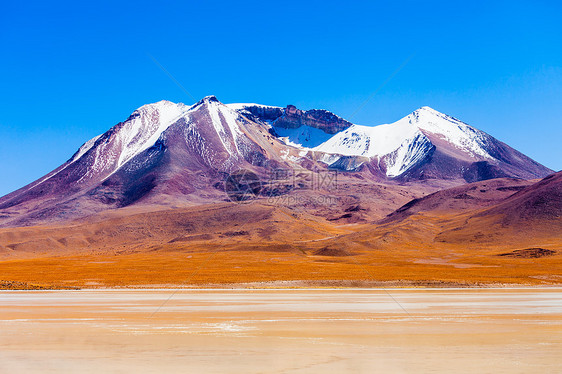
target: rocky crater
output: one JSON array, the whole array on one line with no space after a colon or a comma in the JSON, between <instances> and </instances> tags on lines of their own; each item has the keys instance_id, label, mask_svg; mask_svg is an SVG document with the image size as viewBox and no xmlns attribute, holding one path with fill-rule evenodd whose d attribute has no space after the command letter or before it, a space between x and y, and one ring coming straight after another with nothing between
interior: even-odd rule
<instances>
[{"instance_id":1,"label":"rocky crater","mask_svg":"<svg viewBox=\"0 0 562 374\"><path fill-rule=\"evenodd\" d=\"M272 126L291 129L298 128L302 126L307 126L320 129L329 134L335 134L350 127L353 124L327 110L315 109L304 111L297 108L293 105L287 105L287 108L259 106L249 106L244 109L251 114L254 119L270 123Z\"/></svg>"}]
</instances>

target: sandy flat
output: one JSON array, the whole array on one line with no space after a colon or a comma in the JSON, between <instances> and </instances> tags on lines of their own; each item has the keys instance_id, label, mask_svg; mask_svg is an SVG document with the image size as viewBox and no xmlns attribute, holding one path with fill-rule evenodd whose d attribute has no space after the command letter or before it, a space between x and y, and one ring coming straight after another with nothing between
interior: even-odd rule
<instances>
[{"instance_id":1,"label":"sandy flat","mask_svg":"<svg viewBox=\"0 0 562 374\"><path fill-rule=\"evenodd\" d=\"M562 288L520 289L263 290L121 290L45 291L5 291L0 293L0 372L15 373L354 373L561 373L562 366Z\"/></svg>"}]
</instances>

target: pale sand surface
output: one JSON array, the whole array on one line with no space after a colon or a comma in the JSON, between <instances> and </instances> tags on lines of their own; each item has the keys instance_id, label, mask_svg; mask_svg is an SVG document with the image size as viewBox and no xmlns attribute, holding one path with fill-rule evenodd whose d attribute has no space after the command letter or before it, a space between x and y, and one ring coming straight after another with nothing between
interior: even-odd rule
<instances>
[{"instance_id":1,"label":"pale sand surface","mask_svg":"<svg viewBox=\"0 0 562 374\"><path fill-rule=\"evenodd\" d=\"M562 288L529 289L421 289L317 290L309 289L287 290L180 290L125 290L43 291L0 291L0 372L7 373L390 373L562 373Z\"/></svg>"}]
</instances>

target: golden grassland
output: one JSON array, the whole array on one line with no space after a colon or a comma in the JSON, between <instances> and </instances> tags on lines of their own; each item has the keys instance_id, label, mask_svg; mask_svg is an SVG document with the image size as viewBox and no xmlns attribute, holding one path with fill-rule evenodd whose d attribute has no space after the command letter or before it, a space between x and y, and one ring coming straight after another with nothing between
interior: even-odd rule
<instances>
[{"instance_id":1,"label":"golden grassland","mask_svg":"<svg viewBox=\"0 0 562 374\"><path fill-rule=\"evenodd\" d=\"M474 254L464 254L458 249L437 256L434 249L404 248L337 257L331 256L320 256L309 253L275 252L258 250L243 251L218 248L203 252L179 251L144 252L118 255L85 255L8 260L0 262L0 274L3 279L43 286L64 288L73 287L87 288L108 287L131 287L226 286L242 283L282 281L302 281L303 286L317 285L346 286L371 286L383 281L398 286L466 285L470 286L507 284L530 285L562 284L562 276L558 271L562 266L562 254L540 258L511 258L496 255L504 252L498 249Z\"/></svg>"}]
</instances>

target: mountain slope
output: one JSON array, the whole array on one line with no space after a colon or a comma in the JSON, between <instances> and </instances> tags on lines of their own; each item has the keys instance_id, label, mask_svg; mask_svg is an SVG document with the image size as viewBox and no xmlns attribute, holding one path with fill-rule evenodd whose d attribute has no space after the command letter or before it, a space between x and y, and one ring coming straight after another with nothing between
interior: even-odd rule
<instances>
[{"instance_id":1,"label":"mountain slope","mask_svg":"<svg viewBox=\"0 0 562 374\"><path fill-rule=\"evenodd\" d=\"M455 187L441 190L421 198L412 200L389 215L381 222L385 223L401 221L413 215L426 215L441 216L445 215L458 214L483 208L499 203L519 191L533 184L532 181L517 179L500 178L470 183Z\"/></svg>"},{"instance_id":2,"label":"mountain slope","mask_svg":"<svg viewBox=\"0 0 562 374\"><path fill-rule=\"evenodd\" d=\"M523 242L539 238L548 238L562 240L562 172L558 172L547 177L538 182L531 185L512 195L499 203L485 209L474 212L463 218L463 223L454 228L441 232L435 239L444 242L477 242L517 240Z\"/></svg>"},{"instance_id":3,"label":"mountain slope","mask_svg":"<svg viewBox=\"0 0 562 374\"><path fill-rule=\"evenodd\" d=\"M562 172L557 172L539 181L528 181L513 179L496 179L477 182L442 190L426 196L412 200L363 232L354 235L371 246L390 245L402 245L414 243L418 245L439 246L443 243L455 244L463 248L486 246L516 247L521 246L546 246L556 249L562 242Z\"/></svg>"}]
</instances>

